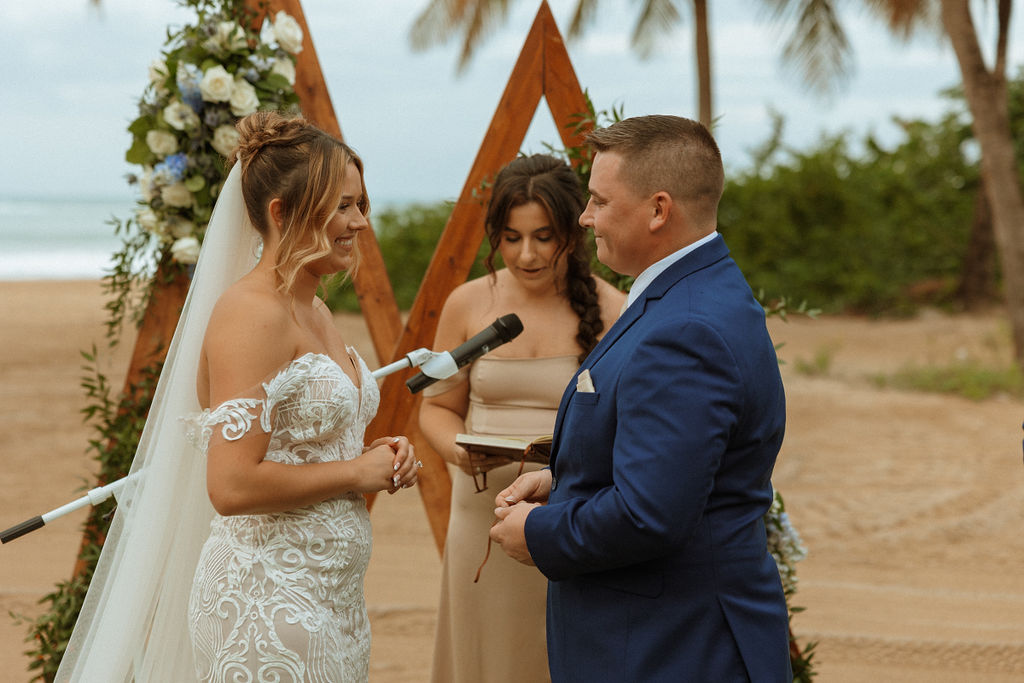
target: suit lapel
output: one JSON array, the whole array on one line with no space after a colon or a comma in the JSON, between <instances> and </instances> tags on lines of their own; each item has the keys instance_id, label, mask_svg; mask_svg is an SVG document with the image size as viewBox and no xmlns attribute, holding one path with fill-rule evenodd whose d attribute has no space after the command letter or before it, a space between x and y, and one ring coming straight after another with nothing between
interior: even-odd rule
<instances>
[{"instance_id":1,"label":"suit lapel","mask_svg":"<svg viewBox=\"0 0 1024 683\"><path fill-rule=\"evenodd\" d=\"M727 256L729 252L720 234L713 240L675 262L655 279L621 315L584 361L580 369L593 367L622 334L632 326L646 311L649 305L654 301L662 298L666 292L684 278Z\"/></svg>"},{"instance_id":2,"label":"suit lapel","mask_svg":"<svg viewBox=\"0 0 1024 683\"><path fill-rule=\"evenodd\" d=\"M552 456L556 454L561 437L561 425L570 400L576 389L576 383L579 373L594 366L608 350L643 314L650 303L662 298L669 289L686 277L728 256L729 252L720 234L713 240L678 260L656 278L622 314L586 358L564 391L559 406L553 433ZM601 390L599 380L595 379L596 389Z\"/></svg>"}]
</instances>

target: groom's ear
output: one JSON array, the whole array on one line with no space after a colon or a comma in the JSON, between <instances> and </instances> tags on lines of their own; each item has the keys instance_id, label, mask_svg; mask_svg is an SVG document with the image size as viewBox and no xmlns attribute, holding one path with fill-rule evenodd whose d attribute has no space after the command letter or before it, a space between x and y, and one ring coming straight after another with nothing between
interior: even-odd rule
<instances>
[{"instance_id":1,"label":"groom's ear","mask_svg":"<svg viewBox=\"0 0 1024 683\"><path fill-rule=\"evenodd\" d=\"M650 217L648 229L651 233L656 233L663 229L668 221L673 209L673 200L670 194L664 191L660 191L651 196L650 200Z\"/></svg>"}]
</instances>

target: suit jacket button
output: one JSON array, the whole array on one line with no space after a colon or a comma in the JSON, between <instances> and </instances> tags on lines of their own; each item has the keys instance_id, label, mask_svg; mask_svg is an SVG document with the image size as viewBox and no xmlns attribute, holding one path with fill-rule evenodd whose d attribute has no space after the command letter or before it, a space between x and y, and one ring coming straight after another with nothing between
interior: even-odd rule
<instances>
[{"instance_id":1,"label":"suit jacket button","mask_svg":"<svg viewBox=\"0 0 1024 683\"><path fill-rule=\"evenodd\" d=\"M557 478L553 475L552 477L551 490L555 490L557 487Z\"/></svg>"}]
</instances>

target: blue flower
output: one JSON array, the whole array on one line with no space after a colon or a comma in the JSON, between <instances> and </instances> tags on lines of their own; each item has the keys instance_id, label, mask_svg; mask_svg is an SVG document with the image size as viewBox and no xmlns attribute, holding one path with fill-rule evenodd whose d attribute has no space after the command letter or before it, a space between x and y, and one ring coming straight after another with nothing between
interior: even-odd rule
<instances>
[{"instance_id":1,"label":"blue flower","mask_svg":"<svg viewBox=\"0 0 1024 683\"><path fill-rule=\"evenodd\" d=\"M176 83L181 95L182 100L192 108L195 113L201 113L204 105L200 89L200 83L202 76L202 72L196 65L187 63L179 63L176 75Z\"/></svg>"},{"instance_id":2,"label":"blue flower","mask_svg":"<svg viewBox=\"0 0 1024 683\"><path fill-rule=\"evenodd\" d=\"M172 183L181 181L184 177L188 162L188 156L182 152L168 156L154 167L154 174Z\"/></svg>"},{"instance_id":3,"label":"blue flower","mask_svg":"<svg viewBox=\"0 0 1024 683\"><path fill-rule=\"evenodd\" d=\"M215 129L219 126L225 124L232 123L233 121L231 114L226 106L211 106L206 108L203 118L203 123L211 130Z\"/></svg>"}]
</instances>

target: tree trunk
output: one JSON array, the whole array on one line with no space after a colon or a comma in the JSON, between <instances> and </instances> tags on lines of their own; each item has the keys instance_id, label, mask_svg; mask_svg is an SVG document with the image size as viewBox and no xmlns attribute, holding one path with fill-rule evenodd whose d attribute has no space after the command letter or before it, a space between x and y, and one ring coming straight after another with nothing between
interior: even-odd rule
<instances>
[{"instance_id":1,"label":"tree trunk","mask_svg":"<svg viewBox=\"0 0 1024 683\"><path fill-rule=\"evenodd\" d=\"M710 130L712 126L712 87L707 6L706 0L694 0L695 41L697 62L699 122Z\"/></svg>"},{"instance_id":2,"label":"tree trunk","mask_svg":"<svg viewBox=\"0 0 1024 683\"><path fill-rule=\"evenodd\" d=\"M967 311L975 311L998 300L998 290L996 284L996 252L991 214L986 189L986 184L982 175L977 191L973 219L966 252L961 271L961 278L955 296Z\"/></svg>"},{"instance_id":3,"label":"tree trunk","mask_svg":"<svg viewBox=\"0 0 1024 683\"><path fill-rule=\"evenodd\" d=\"M967 0L946 0L941 3L943 25L951 40L961 71L966 98L973 120L973 129L981 148L981 166L991 210L995 235L999 251L1005 298L1013 336L1015 358L1024 364L1024 202L1018 177L1012 134L1009 122L1007 87L1005 73L988 71L985 66Z\"/></svg>"}]
</instances>

